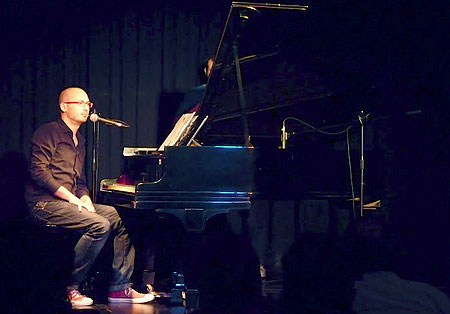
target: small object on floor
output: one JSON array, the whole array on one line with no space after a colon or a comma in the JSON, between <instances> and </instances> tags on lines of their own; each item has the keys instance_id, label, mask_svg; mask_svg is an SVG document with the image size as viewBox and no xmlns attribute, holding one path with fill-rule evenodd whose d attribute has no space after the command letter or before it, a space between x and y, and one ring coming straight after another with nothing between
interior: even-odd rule
<instances>
[{"instance_id":1,"label":"small object on floor","mask_svg":"<svg viewBox=\"0 0 450 314\"><path fill-rule=\"evenodd\" d=\"M156 297L152 294L143 294L138 292L131 288L128 288L123 290L115 292L110 292L108 297L108 301L111 303L146 303L152 301Z\"/></svg>"},{"instance_id":2,"label":"small object on floor","mask_svg":"<svg viewBox=\"0 0 450 314\"><path fill-rule=\"evenodd\" d=\"M381 207L381 200L379 200L366 204L363 205L363 208L367 210L374 210L374 211Z\"/></svg>"},{"instance_id":3,"label":"small object on floor","mask_svg":"<svg viewBox=\"0 0 450 314\"><path fill-rule=\"evenodd\" d=\"M86 296L81 294L79 291L74 289L75 290L70 290L68 293L68 297L72 306L88 306L93 304L93 300L90 298Z\"/></svg>"},{"instance_id":4,"label":"small object on floor","mask_svg":"<svg viewBox=\"0 0 450 314\"><path fill-rule=\"evenodd\" d=\"M149 294L151 294L155 296L155 298L159 298L162 297L160 293L154 290L153 286L150 284L146 284L146 289Z\"/></svg>"}]
</instances>

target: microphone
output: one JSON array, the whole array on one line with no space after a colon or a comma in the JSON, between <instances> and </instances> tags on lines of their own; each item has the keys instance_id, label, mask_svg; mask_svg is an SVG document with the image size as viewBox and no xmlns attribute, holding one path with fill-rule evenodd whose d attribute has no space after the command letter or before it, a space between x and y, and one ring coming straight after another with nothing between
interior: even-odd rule
<instances>
[{"instance_id":1,"label":"microphone","mask_svg":"<svg viewBox=\"0 0 450 314\"><path fill-rule=\"evenodd\" d=\"M359 122L362 124L365 120L366 122L371 114L372 113L366 113L363 111L362 110L358 116Z\"/></svg>"},{"instance_id":2,"label":"microphone","mask_svg":"<svg viewBox=\"0 0 450 314\"><path fill-rule=\"evenodd\" d=\"M288 133L286 131L285 124L284 121L282 126L281 133L282 131L281 136L281 148L284 149L286 148L286 142L288 137Z\"/></svg>"},{"instance_id":3,"label":"microphone","mask_svg":"<svg viewBox=\"0 0 450 314\"><path fill-rule=\"evenodd\" d=\"M104 118L99 116L100 115L96 113L92 113L89 118L93 122L100 122L104 123L108 125L112 125L123 128L129 128L129 125L126 123L122 121L115 119Z\"/></svg>"}]
</instances>

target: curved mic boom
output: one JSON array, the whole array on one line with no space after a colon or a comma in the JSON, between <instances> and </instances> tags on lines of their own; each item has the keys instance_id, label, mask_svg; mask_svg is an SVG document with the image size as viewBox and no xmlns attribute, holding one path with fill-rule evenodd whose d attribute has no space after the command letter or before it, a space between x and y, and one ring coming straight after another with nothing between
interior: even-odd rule
<instances>
[{"instance_id":1,"label":"curved mic boom","mask_svg":"<svg viewBox=\"0 0 450 314\"><path fill-rule=\"evenodd\" d=\"M104 123L108 125L112 125L123 128L128 128L129 126L128 124L120 120L114 119L104 118L100 116L96 113L92 113L89 118L92 122L100 122Z\"/></svg>"}]
</instances>

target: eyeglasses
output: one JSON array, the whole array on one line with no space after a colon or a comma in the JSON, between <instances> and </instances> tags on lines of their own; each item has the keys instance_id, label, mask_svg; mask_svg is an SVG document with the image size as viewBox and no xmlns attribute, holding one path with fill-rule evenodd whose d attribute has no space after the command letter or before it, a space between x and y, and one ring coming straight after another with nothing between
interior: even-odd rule
<instances>
[{"instance_id":1,"label":"eyeglasses","mask_svg":"<svg viewBox=\"0 0 450 314\"><path fill-rule=\"evenodd\" d=\"M89 108L92 108L93 106L93 102L86 101L88 102L83 101L79 101L77 102L65 102L63 103L72 104L78 104L80 106L88 105Z\"/></svg>"}]
</instances>

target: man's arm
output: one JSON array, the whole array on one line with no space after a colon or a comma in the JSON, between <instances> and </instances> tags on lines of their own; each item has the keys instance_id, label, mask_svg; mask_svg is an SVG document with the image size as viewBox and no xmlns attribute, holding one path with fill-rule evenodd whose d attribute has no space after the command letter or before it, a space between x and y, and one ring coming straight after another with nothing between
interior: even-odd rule
<instances>
[{"instance_id":1,"label":"man's arm","mask_svg":"<svg viewBox=\"0 0 450 314\"><path fill-rule=\"evenodd\" d=\"M76 195L82 202L86 204L90 208L86 207L88 211L95 212L95 209L92 201L89 195L89 190L86 184L86 178L84 172L82 172L82 174L77 180L77 186Z\"/></svg>"},{"instance_id":2,"label":"man's arm","mask_svg":"<svg viewBox=\"0 0 450 314\"><path fill-rule=\"evenodd\" d=\"M50 130L41 128L36 131L32 138L31 143L30 175L37 185L47 190L51 193L55 193L60 186L53 177L48 167L52 158L55 153L57 144L56 145L57 140Z\"/></svg>"},{"instance_id":3,"label":"man's arm","mask_svg":"<svg viewBox=\"0 0 450 314\"><path fill-rule=\"evenodd\" d=\"M76 181L76 196L81 199L85 196L87 196L90 201L89 193L89 190L86 183L86 178L84 173L83 171L81 175Z\"/></svg>"}]
</instances>

